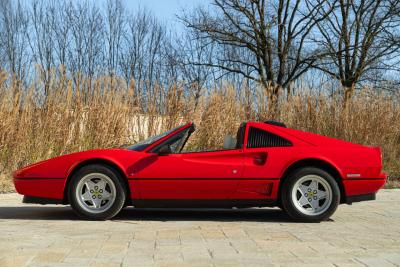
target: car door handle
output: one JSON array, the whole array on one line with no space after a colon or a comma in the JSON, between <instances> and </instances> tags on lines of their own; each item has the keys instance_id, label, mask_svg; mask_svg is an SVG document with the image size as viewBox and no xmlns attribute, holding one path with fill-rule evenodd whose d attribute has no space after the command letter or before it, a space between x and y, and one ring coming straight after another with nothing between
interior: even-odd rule
<instances>
[{"instance_id":1,"label":"car door handle","mask_svg":"<svg viewBox=\"0 0 400 267\"><path fill-rule=\"evenodd\" d=\"M256 165L264 165L266 163L267 157L267 153L260 153L253 156L253 163Z\"/></svg>"}]
</instances>

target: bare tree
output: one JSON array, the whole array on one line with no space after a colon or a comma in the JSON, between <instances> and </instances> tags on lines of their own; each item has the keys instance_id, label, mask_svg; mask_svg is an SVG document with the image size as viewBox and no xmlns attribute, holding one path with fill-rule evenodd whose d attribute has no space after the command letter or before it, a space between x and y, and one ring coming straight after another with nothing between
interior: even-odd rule
<instances>
[{"instance_id":1,"label":"bare tree","mask_svg":"<svg viewBox=\"0 0 400 267\"><path fill-rule=\"evenodd\" d=\"M103 44L102 41L104 37L102 30L104 25L103 18L99 9L97 6L91 6L88 11L89 13L85 22L85 28L86 34L84 40L85 49L84 52L86 56L87 63L86 65L86 69L85 73L91 77L95 76L96 68L101 65L102 61L101 56L101 52Z\"/></svg>"},{"instance_id":2,"label":"bare tree","mask_svg":"<svg viewBox=\"0 0 400 267\"><path fill-rule=\"evenodd\" d=\"M125 19L125 11L121 0L107 0L105 10L105 27L106 51L105 50L107 70L109 74L112 78L114 76L118 66L118 62L120 55L121 50L122 38L124 33Z\"/></svg>"},{"instance_id":3,"label":"bare tree","mask_svg":"<svg viewBox=\"0 0 400 267\"><path fill-rule=\"evenodd\" d=\"M34 62L37 64L39 75L43 82L44 86L44 93L46 97L49 92L49 85L51 77L51 72L54 65L54 39L52 27L55 23L55 14L54 12L55 6L51 4L46 3L42 0L33 0L30 15L32 19L32 29L28 35L29 37L29 45L30 45Z\"/></svg>"},{"instance_id":4,"label":"bare tree","mask_svg":"<svg viewBox=\"0 0 400 267\"><path fill-rule=\"evenodd\" d=\"M346 107L349 100L353 94L356 86L358 82L371 78L367 74L373 74L373 71L382 70L389 70L395 62L391 57L399 50L400 38L399 26L400 26L400 0L335 0L336 7L334 12L330 12L326 19L317 22L318 33L314 41L321 47L322 47L328 56L312 65L316 68L323 71L339 81L342 85L344 97L344 106Z\"/></svg>"},{"instance_id":5,"label":"bare tree","mask_svg":"<svg viewBox=\"0 0 400 267\"><path fill-rule=\"evenodd\" d=\"M213 0L216 12L210 12L203 8L198 9L195 13L183 15L182 19L186 26L195 30L202 34L202 37L211 40L225 48L244 49L248 50L252 56L252 60L243 59L232 53L225 57L222 53L212 64L199 62L198 64L204 64L242 75L247 78L260 82L266 89L269 96L269 111L275 111L277 107L277 101L282 89L286 87L308 70L313 63L321 56L316 47L305 45L309 35L315 25L329 15L332 8L327 1L321 0L316 1L306 0L277 0L272 2L263 0ZM252 71L246 73L243 67Z\"/></svg>"},{"instance_id":6,"label":"bare tree","mask_svg":"<svg viewBox=\"0 0 400 267\"><path fill-rule=\"evenodd\" d=\"M140 90L142 88L151 90L151 89L156 82L162 82L163 75L162 72L166 73L166 69L168 58L166 51L167 47L169 47L169 41L166 36L166 30L164 25L160 24L154 16L147 9L141 9L135 14L130 16L127 20L127 26L128 30L124 36L124 40L123 45L124 49L121 53L120 62L121 69L124 76L127 81L133 80L140 86L136 86L136 89ZM135 92L141 94L145 92Z\"/></svg>"},{"instance_id":7,"label":"bare tree","mask_svg":"<svg viewBox=\"0 0 400 267\"><path fill-rule=\"evenodd\" d=\"M70 40L67 47L68 58L67 62L70 72L74 74L75 83L77 84L82 74L85 74L91 77L95 76L97 73L97 69L101 67L104 63L102 49L104 41L103 26L103 18L99 8L95 5L88 2L82 2L74 6L70 6L66 11L68 15L68 22L70 25L69 33L70 31ZM87 88L90 89L91 85L90 83Z\"/></svg>"},{"instance_id":8,"label":"bare tree","mask_svg":"<svg viewBox=\"0 0 400 267\"><path fill-rule=\"evenodd\" d=\"M194 95L195 102L194 109L197 107L199 99L205 86L211 79L216 70L206 65L213 63L212 59L214 55L214 45L201 37L197 31L193 31L189 29L179 37L176 38L176 53L174 57L175 61L177 61L170 65L178 65L181 73L181 78L185 83L188 88L189 93ZM196 64L201 61L204 64Z\"/></svg>"},{"instance_id":9,"label":"bare tree","mask_svg":"<svg viewBox=\"0 0 400 267\"><path fill-rule=\"evenodd\" d=\"M128 20L128 29L127 33L124 37L124 45L126 48L126 52L121 54L121 60L120 62L122 71L125 78L128 83L133 80L138 83L142 82L145 76L144 71L145 68L144 63L146 59L145 51L144 47L146 42L147 36L150 30L150 23L151 23L148 12L145 10L139 10L139 12L131 16Z\"/></svg>"},{"instance_id":10,"label":"bare tree","mask_svg":"<svg viewBox=\"0 0 400 267\"><path fill-rule=\"evenodd\" d=\"M71 26L68 15L71 13L72 4L62 1L58 7L52 10L53 15L51 15L55 17L54 24L50 26L52 26L52 30L54 34L55 44L55 56L57 60L57 64L61 67L62 75L66 75L66 70L68 59L68 48L70 44L70 38Z\"/></svg>"},{"instance_id":11,"label":"bare tree","mask_svg":"<svg viewBox=\"0 0 400 267\"><path fill-rule=\"evenodd\" d=\"M76 74L84 71L84 61L85 53L84 55L85 45L85 41L84 41L86 33L83 29L85 28L85 21L87 17L87 10L86 3L74 5L70 4L72 5L66 10L67 14L67 21L70 26L70 32L69 37L70 41L67 47L67 56L68 54L67 66L71 73ZM75 79L75 83L77 82Z\"/></svg>"},{"instance_id":12,"label":"bare tree","mask_svg":"<svg viewBox=\"0 0 400 267\"><path fill-rule=\"evenodd\" d=\"M27 36L29 24L29 20L27 12L19 1L15 3L9 0L0 1L0 25L1 29L0 36L0 44L1 42L0 50L5 66L3 68L7 70L15 76L17 81L24 81L29 72L29 58L26 44L27 42Z\"/></svg>"},{"instance_id":13,"label":"bare tree","mask_svg":"<svg viewBox=\"0 0 400 267\"><path fill-rule=\"evenodd\" d=\"M162 50L165 33L165 29L160 25L155 25L153 30L150 33L148 41L147 47L149 58L147 68L149 87L151 89L160 76L159 68L158 67L162 60L163 53L157 53Z\"/></svg>"}]
</instances>

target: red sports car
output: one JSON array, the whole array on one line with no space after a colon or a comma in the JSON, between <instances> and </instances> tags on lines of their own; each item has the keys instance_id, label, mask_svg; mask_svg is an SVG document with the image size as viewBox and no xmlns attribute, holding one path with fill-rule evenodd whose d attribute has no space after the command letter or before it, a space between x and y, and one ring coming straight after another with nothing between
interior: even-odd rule
<instances>
[{"instance_id":1,"label":"red sports car","mask_svg":"<svg viewBox=\"0 0 400 267\"><path fill-rule=\"evenodd\" d=\"M86 151L61 156L28 166L14 173L14 183L17 191L24 196L24 203L57 204L70 204L78 216L87 219L101 220L113 218L124 206L131 205L135 207L192 207L225 208L266 207L279 206L295 220L310 222L325 220L332 215L340 203L350 204L358 201L373 200L377 191L385 184L386 176L382 171L382 161L380 148L364 146L297 130L286 128L284 124L273 121L243 123L238 129L236 138L229 136L225 137L223 150L187 152L184 147L195 128L194 123L189 123L125 148Z\"/></svg>"}]
</instances>

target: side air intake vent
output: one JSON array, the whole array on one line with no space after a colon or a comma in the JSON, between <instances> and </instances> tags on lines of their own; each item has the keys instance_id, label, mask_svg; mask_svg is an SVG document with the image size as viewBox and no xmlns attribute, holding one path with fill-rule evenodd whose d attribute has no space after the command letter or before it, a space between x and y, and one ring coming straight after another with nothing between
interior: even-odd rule
<instances>
[{"instance_id":1,"label":"side air intake vent","mask_svg":"<svg viewBox=\"0 0 400 267\"><path fill-rule=\"evenodd\" d=\"M272 147L283 147L292 146L291 142L281 137L271 133L256 128L250 127L249 131L249 135L247 145L248 148Z\"/></svg>"}]
</instances>

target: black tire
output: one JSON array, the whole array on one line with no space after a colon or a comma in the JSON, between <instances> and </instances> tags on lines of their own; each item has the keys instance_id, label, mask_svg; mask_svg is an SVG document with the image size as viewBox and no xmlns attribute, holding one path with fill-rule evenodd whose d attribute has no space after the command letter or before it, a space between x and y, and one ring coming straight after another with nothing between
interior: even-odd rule
<instances>
[{"instance_id":1,"label":"black tire","mask_svg":"<svg viewBox=\"0 0 400 267\"><path fill-rule=\"evenodd\" d=\"M335 212L340 202L340 190L338 185L336 181L330 174L325 171L315 167L305 167L297 170L291 173L283 183L281 189L281 203L285 212L293 219L297 221L306 222L318 222L323 221L329 219L331 215ZM292 191L294 187L299 180L308 175L316 175L325 180L330 187L332 193L331 202L329 207L327 203L327 209L323 213L316 215L312 215L306 214L301 211L301 208L297 208L294 202L295 201L292 196Z\"/></svg>"},{"instance_id":2,"label":"black tire","mask_svg":"<svg viewBox=\"0 0 400 267\"><path fill-rule=\"evenodd\" d=\"M90 220L106 220L110 219L119 213L123 207L125 203L127 192L122 179L118 172L107 166L99 164L95 164L91 165L88 165L81 168L73 175L69 184L68 195L70 204L74 211L81 219ZM110 178L114 185L116 190L114 203L107 209L99 213L90 212L81 207L77 200L75 192L78 190L77 187L81 179L83 179L86 175L94 173L98 173L103 174Z\"/></svg>"}]
</instances>

